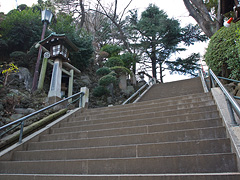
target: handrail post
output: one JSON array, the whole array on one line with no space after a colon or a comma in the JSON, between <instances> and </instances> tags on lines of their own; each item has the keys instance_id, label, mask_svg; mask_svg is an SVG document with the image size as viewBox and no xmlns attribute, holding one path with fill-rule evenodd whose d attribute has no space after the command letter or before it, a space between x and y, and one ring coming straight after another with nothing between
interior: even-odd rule
<instances>
[{"instance_id":1,"label":"handrail post","mask_svg":"<svg viewBox=\"0 0 240 180\"><path fill-rule=\"evenodd\" d=\"M89 96L89 89L86 87L82 87L80 91L81 92L83 92L84 96L85 97L81 96L80 102L79 100L79 107L86 108L88 108Z\"/></svg>"},{"instance_id":2,"label":"handrail post","mask_svg":"<svg viewBox=\"0 0 240 180\"><path fill-rule=\"evenodd\" d=\"M231 117L231 121L233 125L237 125L237 123L235 118L234 111L233 111L232 105L229 100L226 98L228 109L229 110L230 116ZM225 96L226 97L226 96Z\"/></svg>"},{"instance_id":3,"label":"handrail post","mask_svg":"<svg viewBox=\"0 0 240 180\"><path fill-rule=\"evenodd\" d=\"M23 143L22 142L23 132L24 124L24 120L22 120L21 125L19 139L19 144Z\"/></svg>"}]
</instances>

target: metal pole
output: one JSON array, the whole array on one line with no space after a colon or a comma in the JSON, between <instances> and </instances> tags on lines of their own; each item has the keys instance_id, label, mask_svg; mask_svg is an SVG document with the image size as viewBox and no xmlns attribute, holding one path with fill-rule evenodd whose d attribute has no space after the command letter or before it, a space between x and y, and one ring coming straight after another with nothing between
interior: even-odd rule
<instances>
[{"instance_id":1,"label":"metal pole","mask_svg":"<svg viewBox=\"0 0 240 180\"><path fill-rule=\"evenodd\" d=\"M37 60L35 68L35 72L34 74L32 88L32 92L34 92L37 88L37 84L39 72L40 58L41 60L42 51L42 47L40 44L39 48ZM44 21L42 33L41 38L42 41L44 38L47 26L47 23L48 22Z\"/></svg>"},{"instance_id":2,"label":"metal pole","mask_svg":"<svg viewBox=\"0 0 240 180\"><path fill-rule=\"evenodd\" d=\"M19 144L23 143L22 142L23 133L24 123L24 119L21 123L21 126L19 140Z\"/></svg>"},{"instance_id":3,"label":"metal pole","mask_svg":"<svg viewBox=\"0 0 240 180\"><path fill-rule=\"evenodd\" d=\"M232 105L228 99L226 98L227 103L230 115L232 121L232 125L237 125L236 118L235 120L234 112L232 106Z\"/></svg>"}]
</instances>

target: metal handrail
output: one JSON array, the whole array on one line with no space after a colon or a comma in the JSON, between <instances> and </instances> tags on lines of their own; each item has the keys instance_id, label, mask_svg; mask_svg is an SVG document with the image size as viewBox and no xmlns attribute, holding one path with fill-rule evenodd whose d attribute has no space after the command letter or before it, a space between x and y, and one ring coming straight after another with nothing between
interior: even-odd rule
<instances>
[{"instance_id":1,"label":"metal handrail","mask_svg":"<svg viewBox=\"0 0 240 180\"><path fill-rule=\"evenodd\" d=\"M70 99L76 96L80 95L81 100L84 95L84 93L83 92L79 92L69 97L59 101L46 107L32 113L17 120L5 125L1 127L0 126L0 131L1 131L13 125L19 123L17 124L21 124L19 139L19 143L23 142L22 141L23 131L24 125L24 121L31 117L44 111L53 107ZM4 132L0 134L0 137L6 133L7 132ZM17 127L19 126L15 126L15 128ZM12 128L11 129L12 131Z\"/></svg>"},{"instance_id":2,"label":"metal handrail","mask_svg":"<svg viewBox=\"0 0 240 180\"><path fill-rule=\"evenodd\" d=\"M224 94L228 103L228 107L229 107L230 114L232 121L233 124L238 125L238 123L237 123L233 112L233 108L235 112L240 119L240 107L236 101L229 93L217 77L211 69L209 69L209 72L211 80L212 84L211 82L211 87L213 86L214 88L214 84L213 81L214 79Z\"/></svg>"},{"instance_id":3,"label":"metal handrail","mask_svg":"<svg viewBox=\"0 0 240 180\"><path fill-rule=\"evenodd\" d=\"M234 82L239 83L240 83L240 81L236 80L223 77L217 76L219 79L222 79Z\"/></svg>"},{"instance_id":4,"label":"metal handrail","mask_svg":"<svg viewBox=\"0 0 240 180\"><path fill-rule=\"evenodd\" d=\"M129 103L131 99L132 100L135 96L140 95L138 96L142 95L139 93L150 84L152 83L152 85L156 83L154 79L153 78L148 81L150 82L146 82L139 90L138 88L138 92L137 90L133 95L132 93L132 97L131 95L127 100L122 103L122 105L124 105L128 103L128 101Z\"/></svg>"}]
</instances>

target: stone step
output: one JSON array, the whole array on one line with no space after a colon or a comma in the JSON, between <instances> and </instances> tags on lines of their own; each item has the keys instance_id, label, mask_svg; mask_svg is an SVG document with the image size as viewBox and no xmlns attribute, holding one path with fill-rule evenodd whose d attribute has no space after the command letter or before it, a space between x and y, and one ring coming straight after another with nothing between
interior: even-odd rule
<instances>
[{"instance_id":1,"label":"stone step","mask_svg":"<svg viewBox=\"0 0 240 180\"><path fill-rule=\"evenodd\" d=\"M160 156L189 155L200 154L223 153L227 153L231 152L231 145L229 139L218 139L214 140L206 140L194 141L178 142L146 144L119 146L94 147L90 148L60 149L54 150L18 151L14 153L13 157L13 161L22 161L59 160L85 159L111 158L120 158L145 157Z\"/></svg>"},{"instance_id":2,"label":"stone step","mask_svg":"<svg viewBox=\"0 0 240 180\"><path fill-rule=\"evenodd\" d=\"M118 158L98 159L66 160L44 161L0 161L0 173L33 174L140 174L151 174L174 173L209 173L232 172L237 172L237 168L235 155L231 153L225 153L223 154L201 154L197 155L175 156L164 156L129 158Z\"/></svg>"},{"instance_id":3,"label":"stone step","mask_svg":"<svg viewBox=\"0 0 240 180\"><path fill-rule=\"evenodd\" d=\"M146 107L143 109L132 109L134 110L128 109L122 110L115 112L106 112L103 114L93 113L83 114L80 116L76 118L79 120L100 119L104 118L121 116L125 115L129 115L129 114L133 115L147 113L156 112L173 111L195 109L195 110L197 109L200 111L204 110L202 109L207 109L208 107L212 108L214 105L216 109L216 106L214 102L215 101L202 101L204 102L194 103L189 103L176 105L166 106L161 106L153 105L150 107Z\"/></svg>"},{"instance_id":4,"label":"stone step","mask_svg":"<svg viewBox=\"0 0 240 180\"><path fill-rule=\"evenodd\" d=\"M240 178L240 173L236 173L232 172L233 173L193 173L185 174L187 173L179 174L118 174L102 175L70 174L35 174L37 175L31 174L0 174L0 179L3 180L44 180L80 180L78 179L85 180L160 180L212 180L239 180Z\"/></svg>"},{"instance_id":5,"label":"stone step","mask_svg":"<svg viewBox=\"0 0 240 180\"><path fill-rule=\"evenodd\" d=\"M163 117L181 115L187 115L193 113L197 113L213 111L217 111L217 109L216 105L213 105L209 106L204 106L195 108L181 109L172 111L172 110L161 111L145 112L140 113L136 114L130 113L132 112L127 113L123 113L115 116L110 115L110 117L108 117L108 114L104 115L96 116L95 115L84 117L74 117L68 120L68 122L77 121L99 120L103 120L111 119L117 121L121 120L122 119L140 119L152 117L159 117L159 118Z\"/></svg>"},{"instance_id":6,"label":"stone step","mask_svg":"<svg viewBox=\"0 0 240 180\"><path fill-rule=\"evenodd\" d=\"M28 143L27 150L34 150L55 149L79 148L89 147L110 146L126 145L137 144L151 143L170 142L184 141L199 140L206 140L213 139L226 138L226 132L224 127L213 127L209 128L205 128L186 130L172 131L152 133L147 133L128 135L123 135L103 137L88 138L57 141L30 142Z\"/></svg>"},{"instance_id":7,"label":"stone step","mask_svg":"<svg viewBox=\"0 0 240 180\"><path fill-rule=\"evenodd\" d=\"M100 137L109 136L124 135L131 134L146 133L161 132L188 129L202 128L211 127L221 126L223 124L222 123L221 119L209 119L205 120L199 120L191 121L179 122L167 123L157 124L160 122L157 122L153 125L149 125L149 121L145 120L145 125L141 125L140 123L136 122L135 125L137 126L129 126L132 124L128 122L127 121L124 127L123 125L125 124L121 123L117 123L114 128L109 128L108 130L108 124L105 124L101 126L97 126L94 131L92 126L83 126L68 128L66 130L70 132L65 132L66 128L61 128L53 130L51 134L42 135L40 138L40 141L48 141L59 140L76 139L87 138ZM117 125L122 125L118 128Z\"/></svg>"},{"instance_id":8,"label":"stone step","mask_svg":"<svg viewBox=\"0 0 240 180\"><path fill-rule=\"evenodd\" d=\"M219 118L219 112L217 111L206 111L208 112L195 113L179 115L171 116L158 117L157 115L155 118L155 114L151 114L151 116L148 115L150 114L139 116L127 116L123 117L107 118L99 120L91 120L76 122L77 121L70 122L66 124L58 124L60 125L55 127L57 128L53 128L49 131L52 133L63 133L81 131L103 129L108 129L113 128L130 126L147 125L156 124L167 123L182 122L186 121L210 119L215 119Z\"/></svg>"},{"instance_id":9,"label":"stone step","mask_svg":"<svg viewBox=\"0 0 240 180\"><path fill-rule=\"evenodd\" d=\"M200 95L196 94L180 97L182 96L172 98L168 98L152 100L147 102L139 102L132 104L120 105L116 106L99 108L89 109L85 112L82 114L93 113L103 114L106 112L115 112L128 110L133 109L131 110L138 109L143 109L147 107L158 106L170 106L179 104L196 103L204 101L211 101L212 99L212 98L211 94L207 93L201 93Z\"/></svg>"},{"instance_id":10,"label":"stone step","mask_svg":"<svg viewBox=\"0 0 240 180\"><path fill-rule=\"evenodd\" d=\"M201 79L198 77L199 78L195 78L184 80L178 81L161 84L156 84L152 86L146 94L144 94L140 101L147 101L158 98L159 99L172 97L185 95L199 93L203 93L203 87L201 83Z\"/></svg>"}]
</instances>

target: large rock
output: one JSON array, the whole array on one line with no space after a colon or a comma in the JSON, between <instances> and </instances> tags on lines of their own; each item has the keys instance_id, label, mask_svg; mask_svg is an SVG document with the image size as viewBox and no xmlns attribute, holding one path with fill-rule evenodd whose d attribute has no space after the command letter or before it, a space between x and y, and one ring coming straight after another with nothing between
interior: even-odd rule
<instances>
[{"instance_id":1,"label":"large rock","mask_svg":"<svg viewBox=\"0 0 240 180\"><path fill-rule=\"evenodd\" d=\"M21 81L22 80L23 80L26 90L29 90L30 92L32 84L32 80L31 75L28 69L23 67L19 67L17 75Z\"/></svg>"}]
</instances>

